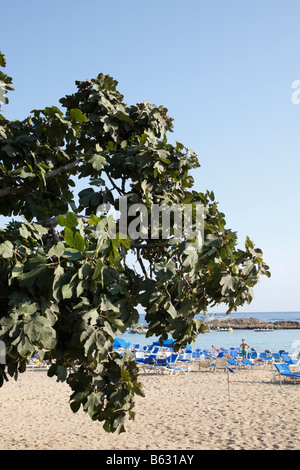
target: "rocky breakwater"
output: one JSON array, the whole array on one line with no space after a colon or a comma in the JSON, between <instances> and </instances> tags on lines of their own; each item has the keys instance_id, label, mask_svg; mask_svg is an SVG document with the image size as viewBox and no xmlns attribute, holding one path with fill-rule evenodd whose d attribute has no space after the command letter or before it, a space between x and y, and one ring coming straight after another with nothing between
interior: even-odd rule
<instances>
[{"instance_id":1,"label":"rocky breakwater","mask_svg":"<svg viewBox=\"0 0 300 470\"><path fill-rule=\"evenodd\" d=\"M256 318L232 318L228 317L220 319L214 319L205 321L206 326L211 330L231 328L234 329L290 329L300 329L300 322L296 321L288 321L290 320L282 321L266 322Z\"/></svg>"}]
</instances>

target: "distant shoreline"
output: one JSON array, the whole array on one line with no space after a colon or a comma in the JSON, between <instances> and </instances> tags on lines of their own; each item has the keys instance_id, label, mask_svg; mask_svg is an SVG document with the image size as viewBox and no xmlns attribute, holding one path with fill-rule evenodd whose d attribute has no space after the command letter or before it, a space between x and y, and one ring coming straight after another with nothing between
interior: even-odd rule
<instances>
[{"instance_id":1,"label":"distant shoreline","mask_svg":"<svg viewBox=\"0 0 300 470\"><path fill-rule=\"evenodd\" d=\"M272 329L276 330L281 329L300 329L300 321L287 320L271 321L273 322L264 321L257 318L234 318L224 317L226 318L210 319L204 320L204 322L210 330L221 328L244 329L260 329L258 328L267 329Z\"/></svg>"},{"instance_id":2,"label":"distant shoreline","mask_svg":"<svg viewBox=\"0 0 300 470\"><path fill-rule=\"evenodd\" d=\"M254 317L245 318L234 318L229 315L222 318L210 318L209 316L206 318L201 318L209 330L227 329L230 328L234 330L240 330L244 329L249 330L262 329L275 330L279 330L300 329L300 321L294 320L279 320L267 321L259 319ZM128 329L127 332L136 333L144 333L148 330L148 326L145 322L140 323L140 324Z\"/></svg>"}]
</instances>

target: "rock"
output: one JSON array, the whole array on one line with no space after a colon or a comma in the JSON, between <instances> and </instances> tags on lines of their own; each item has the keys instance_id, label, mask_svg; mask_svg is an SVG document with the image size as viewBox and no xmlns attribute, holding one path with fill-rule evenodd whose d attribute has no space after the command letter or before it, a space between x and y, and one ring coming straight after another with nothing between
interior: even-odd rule
<instances>
[{"instance_id":1,"label":"rock","mask_svg":"<svg viewBox=\"0 0 300 470\"><path fill-rule=\"evenodd\" d=\"M228 317L220 319L215 319L206 321L205 323L209 329L214 330L220 328L246 329L266 328L273 329L300 329L300 322L296 321L291 321L289 320L285 321L265 322L259 319L255 318L232 318Z\"/></svg>"}]
</instances>

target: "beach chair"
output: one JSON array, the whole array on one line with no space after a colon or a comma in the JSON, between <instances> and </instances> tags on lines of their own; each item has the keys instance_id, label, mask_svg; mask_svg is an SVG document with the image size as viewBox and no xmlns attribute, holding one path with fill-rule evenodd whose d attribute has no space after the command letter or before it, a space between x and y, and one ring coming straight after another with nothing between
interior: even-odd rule
<instances>
[{"instance_id":1,"label":"beach chair","mask_svg":"<svg viewBox=\"0 0 300 470\"><path fill-rule=\"evenodd\" d=\"M150 355L145 357L144 359L144 363L147 364L155 364L157 359L157 355L151 353Z\"/></svg>"},{"instance_id":2,"label":"beach chair","mask_svg":"<svg viewBox=\"0 0 300 470\"><path fill-rule=\"evenodd\" d=\"M294 381L295 385L299 380L300 382L300 373L292 372L289 367L290 366L286 363L276 363L274 364L276 371L273 377L273 381L279 377L280 381L280 385L282 381L282 379L290 381Z\"/></svg>"},{"instance_id":3,"label":"beach chair","mask_svg":"<svg viewBox=\"0 0 300 470\"><path fill-rule=\"evenodd\" d=\"M179 354L178 360L181 362L191 362L192 360L192 352L190 349L189 351L185 351L183 354Z\"/></svg>"},{"instance_id":4,"label":"beach chair","mask_svg":"<svg viewBox=\"0 0 300 470\"><path fill-rule=\"evenodd\" d=\"M281 357L279 353L272 353L273 361L274 362L281 362Z\"/></svg>"},{"instance_id":5,"label":"beach chair","mask_svg":"<svg viewBox=\"0 0 300 470\"><path fill-rule=\"evenodd\" d=\"M247 359L251 361L255 366L265 366L266 363L263 358L258 357L257 351L253 350L252 351L248 353L248 355Z\"/></svg>"},{"instance_id":6,"label":"beach chair","mask_svg":"<svg viewBox=\"0 0 300 470\"><path fill-rule=\"evenodd\" d=\"M169 364L173 364L177 362L179 355L178 353L172 353L171 355L166 358L166 359Z\"/></svg>"},{"instance_id":7,"label":"beach chair","mask_svg":"<svg viewBox=\"0 0 300 470\"><path fill-rule=\"evenodd\" d=\"M145 359L145 353L141 351L136 351L135 354L134 353L136 363L143 363Z\"/></svg>"},{"instance_id":8,"label":"beach chair","mask_svg":"<svg viewBox=\"0 0 300 470\"><path fill-rule=\"evenodd\" d=\"M261 352L255 362L257 363L261 362L264 365L271 364L273 363L272 358L272 356L270 356L265 352Z\"/></svg>"},{"instance_id":9,"label":"beach chair","mask_svg":"<svg viewBox=\"0 0 300 470\"><path fill-rule=\"evenodd\" d=\"M225 357L217 357L215 360L215 362L211 364L211 367L214 372L215 372L218 370L222 370L226 371L227 367L227 358Z\"/></svg>"},{"instance_id":10,"label":"beach chair","mask_svg":"<svg viewBox=\"0 0 300 470\"><path fill-rule=\"evenodd\" d=\"M146 352L153 354L157 354L157 352L158 352L160 348L159 347L154 345L155 344L151 344L151 345L144 346L143 349Z\"/></svg>"},{"instance_id":11,"label":"beach chair","mask_svg":"<svg viewBox=\"0 0 300 470\"><path fill-rule=\"evenodd\" d=\"M151 365L150 368L156 373L167 373L171 375L175 375L180 373L184 373L188 375L190 371L190 367L184 367L176 365L174 365L177 360L177 358L173 358L173 362L171 362L172 358L168 357L164 357L166 358L157 358L155 364Z\"/></svg>"},{"instance_id":12,"label":"beach chair","mask_svg":"<svg viewBox=\"0 0 300 470\"><path fill-rule=\"evenodd\" d=\"M150 352L152 353L150 354L156 354L160 351L160 347L156 346L153 348L152 348Z\"/></svg>"},{"instance_id":13,"label":"beach chair","mask_svg":"<svg viewBox=\"0 0 300 470\"><path fill-rule=\"evenodd\" d=\"M299 360L297 359L292 359L292 358L288 353L284 352L281 356L283 362L287 364L292 367L294 366L298 366L299 364Z\"/></svg>"},{"instance_id":14,"label":"beach chair","mask_svg":"<svg viewBox=\"0 0 300 470\"><path fill-rule=\"evenodd\" d=\"M194 352L193 350L192 357L192 361L199 360L201 356L201 351L199 350L200 351L195 350Z\"/></svg>"},{"instance_id":15,"label":"beach chair","mask_svg":"<svg viewBox=\"0 0 300 470\"><path fill-rule=\"evenodd\" d=\"M29 361L26 365L26 370L33 370L31 371L38 370L44 370L49 368L49 364L48 361L41 360L39 354L35 354Z\"/></svg>"},{"instance_id":16,"label":"beach chair","mask_svg":"<svg viewBox=\"0 0 300 470\"><path fill-rule=\"evenodd\" d=\"M199 360L198 364L199 370L200 372L202 368L203 369L211 371L212 369L212 364L210 359L201 359L203 360Z\"/></svg>"},{"instance_id":17,"label":"beach chair","mask_svg":"<svg viewBox=\"0 0 300 470\"><path fill-rule=\"evenodd\" d=\"M236 371L238 369L240 365L240 361L236 359L229 359L228 357L227 362L227 364L232 368L233 366Z\"/></svg>"},{"instance_id":18,"label":"beach chair","mask_svg":"<svg viewBox=\"0 0 300 470\"><path fill-rule=\"evenodd\" d=\"M258 355L256 351L254 350L250 350L252 351L248 353L248 357L251 361L251 359L255 360L258 359Z\"/></svg>"},{"instance_id":19,"label":"beach chair","mask_svg":"<svg viewBox=\"0 0 300 470\"><path fill-rule=\"evenodd\" d=\"M220 351L217 355L216 357L219 358L223 358L225 354L223 351Z\"/></svg>"},{"instance_id":20,"label":"beach chair","mask_svg":"<svg viewBox=\"0 0 300 470\"><path fill-rule=\"evenodd\" d=\"M215 356L213 354L206 350L203 350L202 353L202 357L205 359L212 360L210 359L215 358Z\"/></svg>"},{"instance_id":21,"label":"beach chair","mask_svg":"<svg viewBox=\"0 0 300 470\"><path fill-rule=\"evenodd\" d=\"M232 359L238 358L239 356L239 352L235 349L230 349L229 353Z\"/></svg>"},{"instance_id":22,"label":"beach chair","mask_svg":"<svg viewBox=\"0 0 300 470\"><path fill-rule=\"evenodd\" d=\"M43 370L47 368L48 367L46 363L38 362L39 361L33 362L35 361L31 361L27 364L26 365L26 370L29 370L33 371L38 370Z\"/></svg>"},{"instance_id":23,"label":"beach chair","mask_svg":"<svg viewBox=\"0 0 300 470\"><path fill-rule=\"evenodd\" d=\"M161 370L171 375L176 375L180 373L184 373L185 374L189 377L190 367L185 367L175 366L166 361L165 365L162 365L158 367L163 369Z\"/></svg>"},{"instance_id":24,"label":"beach chair","mask_svg":"<svg viewBox=\"0 0 300 470\"><path fill-rule=\"evenodd\" d=\"M249 359L242 359L240 362L240 366L243 367L248 368L246 367L251 368L255 365L254 362L253 362Z\"/></svg>"},{"instance_id":25,"label":"beach chair","mask_svg":"<svg viewBox=\"0 0 300 470\"><path fill-rule=\"evenodd\" d=\"M142 370L143 368L144 373L148 373L152 371L153 371L156 366L157 360L157 355L155 354L151 354L148 356L144 357L144 359L140 359L137 363L142 365Z\"/></svg>"}]
</instances>

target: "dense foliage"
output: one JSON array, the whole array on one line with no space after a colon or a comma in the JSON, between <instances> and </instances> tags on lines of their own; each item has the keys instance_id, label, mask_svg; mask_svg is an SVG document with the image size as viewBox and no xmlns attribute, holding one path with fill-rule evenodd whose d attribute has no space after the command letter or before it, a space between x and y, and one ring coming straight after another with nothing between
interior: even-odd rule
<instances>
[{"instance_id":1,"label":"dense foliage","mask_svg":"<svg viewBox=\"0 0 300 470\"><path fill-rule=\"evenodd\" d=\"M0 365L1 386L11 376L16 378L36 352L51 364L48 374L68 383L72 390L70 404L74 413L81 407L95 420L103 421L106 431L123 431L125 417L134 418L134 396L143 394L134 357L130 354L121 356L112 347L114 339L138 321L138 305L143 307L149 327L148 336L157 335L162 341L170 335L175 339L177 350L188 344L206 327L196 315L219 303L226 303L229 312L252 300L254 286L262 275L269 275L268 267L264 264L261 251L247 237L244 250L238 249L236 233L226 227L224 214L220 212L212 192L196 192L191 171L199 166L195 154L179 143L172 145L167 141L167 133L174 129L166 109L145 102L132 106L126 105L114 79L101 74L96 79L76 82L78 91L59 100L65 112L55 106L33 111L25 121L5 119L5 114L0 115L0 211L3 216L22 217L20 221L12 220L0 233L0 338L6 345L6 364ZM118 211L121 196L127 198L128 207L141 202L151 214L152 205L163 203L170 207L179 204L201 204L204 208L204 243L191 245L170 235L167 239L151 239L142 229L138 238L132 239L124 229L117 218L110 217L109 221L96 209L107 202ZM11 89L11 79L1 72L2 102L7 103L6 92ZM86 184L76 200L76 184ZM111 236L109 228L116 224L116 237ZM1 55L1 65L5 67L5 58ZM140 269L136 270L133 258ZM128 216L128 224L134 219Z\"/></svg>"}]
</instances>

